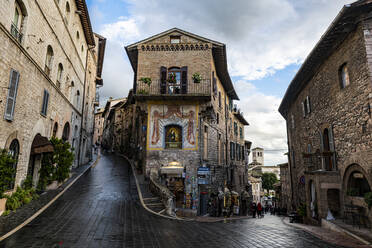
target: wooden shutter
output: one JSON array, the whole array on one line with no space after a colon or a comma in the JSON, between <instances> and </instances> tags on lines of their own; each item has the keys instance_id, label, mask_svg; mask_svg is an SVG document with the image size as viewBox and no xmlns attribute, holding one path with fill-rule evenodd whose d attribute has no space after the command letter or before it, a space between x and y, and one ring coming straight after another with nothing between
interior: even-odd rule
<instances>
[{"instance_id":1,"label":"wooden shutter","mask_svg":"<svg viewBox=\"0 0 372 248\"><path fill-rule=\"evenodd\" d=\"M181 68L181 93L183 94L187 94L187 66Z\"/></svg>"},{"instance_id":2,"label":"wooden shutter","mask_svg":"<svg viewBox=\"0 0 372 248\"><path fill-rule=\"evenodd\" d=\"M303 118L304 117L306 116L305 106L304 102L302 102Z\"/></svg>"},{"instance_id":3,"label":"wooden shutter","mask_svg":"<svg viewBox=\"0 0 372 248\"><path fill-rule=\"evenodd\" d=\"M44 90L44 93L42 107L41 112L44 116L45 115L47 114L48 102L49 98L49 94L47 90Z\"/></svg>"},{"instance_id":4,"label":"wooden shutter","mask_svg":"<svg viewBox=\"0 0 372 248\"><path fill-rule=\"evenodd\" d=\"M214 95L217 95L217 82L215 77L214 76L214 71L213 73L213 91Z\"/></svg>"},{"instance_id":5,"label":"wooden shutter","mask_svg":"<svg viewBox=\"0 0 372 248\"><path fill-rule=\"evenodd\" d=\"M10 77L10 81L9 86L7 100L6 105L4 118L9 121L13 120L14 115L14 111L16 100L18 85L20 75L19 72L15 71L16 70L11 69Z\"/></svg>"},{"instance_id":6,"label":"wooden shutter","mask_svg":"<svg viewBox=\"0 0 372 248\"><path fill-rule=\"evenodd\" d=\"M162 66L161 65L160 72L160 76L161 80L160 85L160 94L166 94L166 83L167 75L167 71L166 67Z\"/></svg>"},{"instance_id":7,"label":"wooden shutter","mask_svg":"<svg viewBox=\"0 0 372 248\"><path fill-rule=\"evenodd\" d=\"M322 153L324 150L324 146L323 137L322 130L319 131L320 145L320 152ZM325 169L325 162L324 157L321 153L321 163L322 169Z\"/></svg>"},{"instance_id":8,"label":"wooden shutter","mask_svg":"<svg viewBox=\"0 0 372 248\"><path fill-rule=\"evenodd\" d=\"M307 113L310 114L311 110L310 105L310 99L308 95L306 98L307 109Z\"/></svg>"},{"instance_id":9,"label":"wooden shutter","mask_svg":"<svg viewBox=\"0 0 372 248\"><path fill-rule=\"evenodd\" d=\"M332 169L333 171L335 169L336 161L335 151L334 138L332 125L329 129L328 135L329 141L330 151L333 152L332 157Z\"/></svg>"}]
</instances>

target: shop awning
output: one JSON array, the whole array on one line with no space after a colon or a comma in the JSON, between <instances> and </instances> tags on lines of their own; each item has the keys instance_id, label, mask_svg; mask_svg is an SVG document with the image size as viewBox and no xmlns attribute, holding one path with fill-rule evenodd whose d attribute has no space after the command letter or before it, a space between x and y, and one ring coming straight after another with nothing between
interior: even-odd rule
<instances>
[{"instance_id":1,"label":"shop awning","mask_svg":"<svg viewBox=\"0 0 372 248\"><path fill-rule=\"evenodd\" d=\"M161 174L173 175L177 175L182 176L183 170L184 172L184 167L180 166L165 166L161 168Z\"/></svg>"},{"instance_id":2,"label":"shop awning","mask_svg":"<svg viewBox=\"0 0 372 248\"><path fill-rule=\"evenodd\" d=\"M31 149L31 154L39 154L53 152L54 150L54 148L52 144L48 139L48 138L42 136L38 134L39 135L36 135L33 141Z\"/></svg>"}]
</instances>

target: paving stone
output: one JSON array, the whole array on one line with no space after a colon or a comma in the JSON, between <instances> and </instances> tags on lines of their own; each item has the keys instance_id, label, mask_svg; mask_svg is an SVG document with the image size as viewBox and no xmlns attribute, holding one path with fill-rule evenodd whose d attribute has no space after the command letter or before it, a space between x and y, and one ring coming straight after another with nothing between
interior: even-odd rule
<instances>
[{"instance_id":1,"label":"paving stone","mask_svg":"<svg viewBox=\"0 0 372 248\"><path fill-rule=\"evenodd\" d=\"M238 248L245 247L335 247L311 235L306 232L284 224L279 217L271 216L266 216L262 219L246 219L233 221L213 223L189 222L165 219L149 213L140 205L133 176L124 160L113 156L103 156L97 166L87 173L60 198L38 217L29 224L1 243L0 248L17 247L84 247L172 247L234 247Z\"/></svg>"}]
</instances>

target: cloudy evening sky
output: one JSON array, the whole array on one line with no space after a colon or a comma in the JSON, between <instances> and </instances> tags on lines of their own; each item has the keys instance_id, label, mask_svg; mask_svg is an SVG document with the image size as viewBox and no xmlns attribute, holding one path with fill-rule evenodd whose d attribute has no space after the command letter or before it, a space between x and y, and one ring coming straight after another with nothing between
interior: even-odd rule
<instances>
[{"instance_id":1,"label":"cloudy evening sky","mask_svg":"<svg viewBox=\"0 0 372 248\"><path fill-rule=\"evenodd\" d=\"M87 0L94 31L107 38L107 43L103 73L104 87L100 89L101 100L105 101L110 96L115 98L127 96L128 90L132 87L133 73L123 46L125 46L171 28L176 27L226 44L227 50L228 68L236 89L241 100L238 104L250 124L246 129L245 133L246 139L253 142L253 147L265 147L265 165L272 165L288 161L283 154L287 151L285 122L277 110L287 88L290 82L308 54L343 6L352 1L340 0L186 0Z\"/></svg>"}]
</instances>

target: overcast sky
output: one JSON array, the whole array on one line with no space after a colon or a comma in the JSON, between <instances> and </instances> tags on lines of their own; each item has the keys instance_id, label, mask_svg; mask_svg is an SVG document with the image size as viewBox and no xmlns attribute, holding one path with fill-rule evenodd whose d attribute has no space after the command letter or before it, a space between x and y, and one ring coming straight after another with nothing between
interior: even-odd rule
<instances>
[{"instance_id":1,"label":"overcast sky","mask_svg":"<svg viewBox=\"0 0 372 248\"><path fill-rule=\"evenodd\" d=\"M343 6L352 1L340 0L190 0L185 1L173 0L87 0L94 31L106 37L107 44L103 71L104 87L100 89L101 99L105 100L109 97L125 97L132 86L133 78L133 72L124 49L125 46L171 28L176 27L226 44L229 71L241 101L237 102L250 124L245 130L245 138L253 142L253 147L262 147L266 150L265 155L265 165L274 165L280 163L287 162L287 158L283 155L287 150L285 121L277 111L282 98L290 82L306 57L329 25Z\"/></svg>"}]
</instances>

